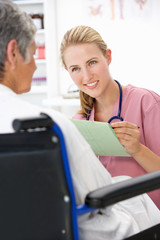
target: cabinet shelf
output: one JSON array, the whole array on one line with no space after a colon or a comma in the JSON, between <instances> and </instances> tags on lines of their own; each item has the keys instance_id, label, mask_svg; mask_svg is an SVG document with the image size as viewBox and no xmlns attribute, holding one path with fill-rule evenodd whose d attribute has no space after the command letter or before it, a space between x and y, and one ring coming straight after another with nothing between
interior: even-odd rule
<instances>
[{"instance_id":1,"label":"cabinet shelf","mask_svg":"<svg viewBox=\"0 0 160 240\"><path fill-rule=\"evenodd\" d=\"M35 59L36 63L39 64L46 64L46 59Z\"/></svg>"},{"instance_id":2,"label":"cabinet shelf","mask_svg":"<svg viewBox=\"0 0 160 240\"><path fill-rule=\"evenodd\" d=\"M32 16L36 13L43 14L44 17L42 26L43 28L39 27L37 22L37 31L35 36L35 40L37 45L37 50L35 56L35 60L37 68L33 76L33 80L31 90L29 94L33 95L28 99L30 102L30 98L37 103L38 98L38 104L42 104L42 100L47 97L57 96L59 92L59 85L58 81L54 81L54 79L58 79L58 75L57 58L58 60L57 51L57 40L56 17L56 1L52 0L13 0L19 7L33 18L33 21L37 19ZM42 57L43 51L44 49L44 57ZM46 81L42 79L46 77ZM36 20L34 24L36 25Z\"/></svg>"},{"instance_id":3,"label":"cabinet shelf","mask_svg":"<svg viewBox=\"0 0 160 240\"><path fill-rule=\"evenodd\" d=\"M36 34L41 35L45 34L45 29L38 29L36 33Z\"/></svg>"},{"instance_id":4,"label":"cabinet shelf","mask_svg":"<svg viewBox=\"0 0 160 240\"><path fill-rule=\"evenodd\" d=\"M28 94L40 94L47 93L47 86L43 85L45 86L33 86L32 85L31 90Z\"/></svg>"},{"instance_id":5,"label":"cabinet shelf","mask_svg":"<svg viewBox=\"0 0 160 240\"><path fill-rule=\"evenodd\" d=\"M23 0L25 1L21 0L15 0L14 2L19 5L31 5L44 3L44 0Z\"/></svg>"}]
</instances>

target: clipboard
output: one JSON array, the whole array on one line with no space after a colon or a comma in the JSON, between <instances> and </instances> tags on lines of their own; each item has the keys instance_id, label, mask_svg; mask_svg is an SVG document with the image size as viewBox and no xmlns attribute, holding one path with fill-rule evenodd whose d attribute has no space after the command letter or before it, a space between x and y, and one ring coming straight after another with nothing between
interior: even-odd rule
<instances>
[{"instance_id":1,"label":"clipboard","mask_svg":"<svg viewBox=\"0 0 160 240\"><path fill-rule=\"evenodd\" d=\"M94 121L90 121L74 119L70 119L85 139L89 144L96 155L105 156L124 156L129 157L131 156L127 153L126 153L124 148L120 142L119 141L117 137L109 123Z\"/></svg>"}]
</instances>

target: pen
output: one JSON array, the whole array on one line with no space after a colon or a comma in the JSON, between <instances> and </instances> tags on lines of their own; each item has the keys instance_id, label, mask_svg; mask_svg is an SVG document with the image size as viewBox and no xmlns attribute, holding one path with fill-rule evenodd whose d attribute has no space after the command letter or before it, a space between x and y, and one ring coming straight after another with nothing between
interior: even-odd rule
<instances>
[{"instance_id":1,"label":"pen","mask_svg":"<svg viewBox=\"0 0 160 240\"><path fill-rule=\"evenodd\" d=\"M111 125L112 129L116 128L117 127L112 127ZM140 126L137 126L138 129L140 129Z\"/></svg>"}]
</instances>

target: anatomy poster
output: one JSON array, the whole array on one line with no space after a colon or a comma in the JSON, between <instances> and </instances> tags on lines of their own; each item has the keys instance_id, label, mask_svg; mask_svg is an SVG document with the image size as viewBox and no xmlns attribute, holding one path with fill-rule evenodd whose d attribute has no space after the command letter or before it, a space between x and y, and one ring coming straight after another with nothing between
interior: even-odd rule
<instances>
[{"instance_id":1,"label":"anatomy poster","mask_svg":"<svg viewBox=\"0 0 160 240\"><path fill-rule=\"evenodd\" d=\"M139 19L148 20L152 20L158 17L159 19L159 12L157 8L157 3L160 8L160 1L158 0L83 0L85 15L86 18L94 20L95 19L103 19L107 21L114 21L121 20L119 21L136 20L141 20Z\"/></svg>"},{"instance_id":2,"label":"anatomy poster","mask_svg":"<svg viewBox=\"0 0 160 240\"><path fill-rule=\"evenodd\" d=\"M117 18L118 17L123 19L123 0L88 0L83 3L87 6L85 6L87 14L89 18L92 17L104 17L108 19L109 20L113 20ZM118 6L117 4L118 2Z\"/></svg>"}]
</instances>

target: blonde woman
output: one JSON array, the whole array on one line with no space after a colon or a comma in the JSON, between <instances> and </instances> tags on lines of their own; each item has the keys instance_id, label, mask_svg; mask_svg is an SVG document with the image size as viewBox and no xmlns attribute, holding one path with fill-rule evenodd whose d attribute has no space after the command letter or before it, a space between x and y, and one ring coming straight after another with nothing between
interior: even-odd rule
<instances>
[{"instance_id":1,"label":"blonde woman","mask_svg":"<svg viewBox=\"0 0 160 240\"><path fill-rule=\"evenodd\" d=\"M133 177L160 169L160 147L159 143L160 121L160 96L152 91L130 85L125 86L114 80L111 75L109 69L112 59L110 50L98 32L88 26L77 26L67 31L63 38L61 45L61 58L64 66L69 73L73 81L78 87L80 91L80 97L81 109L75 115L73 118L84 120L107 122L109 122L113 128L119 140L131 157L119 157L99 156L99 158L104 167L110 172L112 176L127 175ZM160 209L160 190L148 194Z\"/></svg>"}]
</instances>

